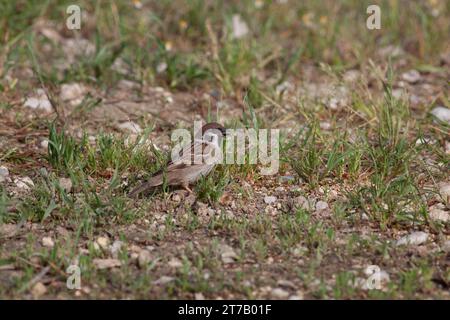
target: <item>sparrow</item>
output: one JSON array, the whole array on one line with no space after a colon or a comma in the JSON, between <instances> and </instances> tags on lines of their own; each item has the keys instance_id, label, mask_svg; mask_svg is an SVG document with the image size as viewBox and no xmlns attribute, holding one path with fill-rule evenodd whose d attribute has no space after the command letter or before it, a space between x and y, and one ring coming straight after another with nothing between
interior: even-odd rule
<instances>
[{"instance_id":1,"label":"sparrow","mask_svg":"<svg viewBox=\"0 0 450 320\"><path fill-rule=\"evenodd\" d=\"M195 139L190 145L183 148L182 153L177 159L171 160L164 167L158 171L146 182L135 188L129 193L129 197L134 198L140 194L147 191L152 188L162 185L165 180L168 185L175 186L180 186L192 194L192 190L188 186L194 183L202 177L208 175L215 166L221 161L221 157L216 157L221 154L221 144L222 140L226 135L226 130L220 123L212 122L202 126L200 139ZM211 155L213 150L215 150L215 155ZM194 137L199 136L198 132Z\"/></svg>"}]
</instances>

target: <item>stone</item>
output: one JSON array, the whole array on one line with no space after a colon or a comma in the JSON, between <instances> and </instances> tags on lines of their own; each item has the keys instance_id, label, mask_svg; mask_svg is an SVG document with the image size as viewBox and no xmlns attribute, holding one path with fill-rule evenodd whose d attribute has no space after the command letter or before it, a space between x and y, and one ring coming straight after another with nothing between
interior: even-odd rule
<instances>
[{"instance_id":1,"label":"stone","mask_svg":"<svg viewBox=\"0 0 450 320\"><path fill-rule=\"evenodd\" d=\"M357 81L361 76L361 73L357 70L347 70L343 75L343 80L348 83L353 83Z\"/></svg>"},{"instance_id":2,"label":"stone","mask_svg":"<svg viewBox=\"0 0 450 320\"><path fill-rule=\"evenodd\" d=\"M53 248L54 246L54 242L51 237L43 237L42 240L42 244L44 247Z\"/></svg>"},{"instance_id":3,"label":"stone","mask_svg":"<svg viewBox=\"0 0 450 320\"><path fill-rule=\"evenodd\" d=\"M179 268L183 266L183 264L180 260L176 258L172 258L168 263L169 266L173 268Z\"/></svg>"},{"instance_id":4,"label":"stone","mask_svg":"<svg viewBox=\"0 0 450 320\"><path fill-rule=\"evenodd\" d=\"M265 196L264 198L264 202L269 205L275 203L277 199L275 196Z\"/></svg>"},{"instance_id":5,"label":"stone","mask_svg":"<svg viewBox=\"0 0 450 320\"><path fill-rule=\"evenodd\" d=\"M420 231L416 231L399 239L396 243L397 246L408 245L419 245L425 243L427 240L429 235L427 233Z\"/></svg>"},{"instance_id":6,"label":"stone","mask_svg":"<svg viewBox=\"0 0 450 320\"><path fill-rule=\"evenodd\" d=\"M4 166L0 166L0 183L7 181L9 178L9 172L8 168Z\"/></svg>"},{"instance_id":7,"label":"stone","mask_svg":"<svg viewBox=\"0 0 450 320\"><path fill-rule=\"evenodd\" d=\"M72 190L72 182L70 178L60 178L59 180L59 184L64 191L69 192Z\"/></svg>"},{"instance_id":8,"label":"stone","mask_svg":"<svg viewBox=\"0 0 450 320\"><path fill-rule=\"evenodd\" d=\"M232 247L229 246L225 244L223 244L219 246L219 250L223 263L228 264L233 263L236 259L237 261L237 256Z\"/></svg>"},{"instance_id":9,"label":"stone","mask_svg":"<svg viewBox=\"0 0 450 320\"><path fill-rule=\"evenodd\" d=\"M450 240L446 240L443 244L442 246L442 250L446 252L450 253Z\"/></svg>"},{"instance_id":10,"label":"stone","mask_svg":"<svg viewBox=\"0 0 450 320\"><path fill-rule=\"evenodd\" d=\"M441 106L437 106L431 110L430 114L440 121L450 124L450 109Z\"/></svg>"},{"instance_id":11,"label":"stone","mask_svg":"<svg viewBox=\"0 0 450 320\"><path fill-rule=\"evenodd\" d=\"M443 210L436 208L432 208L429 212L429 216L431 220L437 221L446 222L450 221L450 217L449 213Z\"/></svg>"},{"instance_id":12,"label":"stone","mask_svg":"<svg viewBox=\"0 0 450 320\"><path fill-rule=\"evenodd\" d=\"M445 201L450 202L450 183L446 182L445 182L438 184L439 188L439 193L444 200Z\"/></svg>"},{"instance_id":13,"label":"stone","mask_svg":"<svg viewBox=\"0 0 450 320\"><path fill-rule=\"evenodd\" d=\"M239 14L234 14L232 17L232 37L235 39L239 39L244 37L250 32L246 23Z\"/></svg>"},{"instance_id":14,"label":"stone","mask_svg":"<svg viewBox=\"0 0 450 320\"><path fill-rule=\"evenodd\" d=\"M0 235L2 236L6 236L11 235L17 231L17 226L16 224L4 223L2 224L0 224Z\"/></svg>"},{"instance_id":15,"label":"stone","mask_svg":"<svg viewBox=\"0 0 450 320\"><path fill-rule=\"evenodd\" d=\"M420 73L416 70L412 69L414 70L410 70L402 74L402 78L403 80L408 82L409 83L417 83L421 78L421 77Z\"/></svg>"},{"instance_id":16,"label":"stone","mask_svg":"<svg viewBox=\"0 0 450 320\"><path fill-rule=\"evenodd\" d=\"M181 197L180 195L176 193L176 195L175 193L172 197L172 200L177 203L181 202Z\"/></svg>"},{"instance_id":17,"label":"stone","mask_svg":"<svg viewBox=\"0 0 450 320\"><path fill-rule=\"evenodd\" d=\"M34 185L33 181L28 177L20 177L16 179L15 178L14 182L16 186L20 189L25 190L30 190Z\"/></svg>"},{"instance_id":18,"label":"stone","mask_svg":"<svg viewBox=\"0 0 450 320\"><path fill-rule=\"evenodd\" d=\"M166 62L162 62L158 64L156 68L157 73L160 74L166 71L168 66Z\"/></svg>"},{"instance_id":19,"label":"stone","mask_svg":"<svg viewBox=\"0 0 450 320\"><path fill-rule=\"evenodd\" d=\"M37 110L41 110L47 113L52 111L52 105L43 89L37 89L35 95L32 96L28 98L24 101L24 106L33 109Z\"/></svg>"},{"instance_id":20,"label":"stone","mask_svg":"<svg viewBox=\"0 0 450 320\"><path fill-rule=\"evenodd\" d=\"M361 289L366 290L378 289L379 290L385 290L386 286L390 281L390 276L386 271L382 270L377 266L369 265L364 269L364 273L367 278L365 279L357 279L360 281L356 281L356 285L360 287Z\"/></svg>"},{"instance_id":21,"label":"stone","mask_svg":"<svg viewBox=\"0 0 450 320\"><path fill-rule=\"evenodd\" d=\"M173 277L167 276L163 276L161 277L157 280L153 282L153 284L158 285L163 285L173 281L174 279Z\"/></svg>"},{"instance_id":22,"label":"stone","mask_svg":"<svg viewBox=\"0 0 450 320\"><path fill-rule=\"evenodd\" d=\"M275 288L271 291L271 295L275 298L280 299L285 299L289 297L289 292L281 288Z\"/></svg>"},{"instance_id":23,"label":"stone","mask_svg":"<svg viewBox=\"0 0 450 320\"><path fill-rule=\"evenodd\" d=\"M204 295L200 292L199 293L195 293L194 296L195 300L205 300L205 299Z\"/></svg>"},{"instance_id":24,"label":"stone","mask_svg":"<svg viewBox=\"0 0 450 320\"><path fill-rule=\"evenodd\" d=\"M122 265L121 261L117 259L94 259L93 262L97 269L108 269L112 268L119 267Z\"/></svg>"},{"instance_id":25,"label":"stone","mask_svg":"<svg viewBox=\"0 0 450 320\"><path fill-rule=\"evenodd\" d=\"M141 250L138 254L138 266L141 268L143 268L147 266L152 259L151 253L147 250Z\"/></svg>"},{"instance_id":26,"label":"stone","mask_svg":"<svg viewBox=\"0 0 450 320\"><path fill-rule=\"evenodd\" d=\"M329 208L328 203L324 201L318 201L316 204L316 210L319 211L324 210Z\"/></svg>"},{"instance_id":27,"label":"stone","mask_svg":"<svg viewBox=\"0 0 450 320\"><path fill-rule=\"evenodd\" d=\"M311 208L311 206L307 198L303 196L299 196L295 198L294 199L294 205L299 208L301 208L305 210L310 210Z\"/></svg>"},{"instance_id":28,"label":"stone","mask_svg":"<svg viewBox=\"0 0 450 320\"><path fill-rule=\"evenodd\" d=\"M99 246L101 249L106 250L108 249L109 243L109 239L106 237L98 237L96 241L96 242Z\"/></svg>"},{"instance_id":29,"label":"stone","mask_svg":"<svg viewBox=\"0 0 450 320\"><path fill-rule=\"evenodd\" d=\"M141 133L142 131L141 127L137 124L131 121L126 121L128 122L125 122L118 124L118 128L123 131L126 131L130 133L137 134Z\"/></svg>"},{"instance_id":30,"label":"stone","mask_svg":"<svg viewBox=\"0 0 450 320\"><path fill-rule=\"evenodd\" d=\"M82 84L76 83L71 83L69 84L64 84L61 86L60 97L61 100L66 102L69 101L73 105L77 105L82 102L83 98L86 93L86 89Z\"/></svg>"},{"instance_id":31,"label":"stone","mask_svg":"<svg viewBox=\"0 0 450 320\"><path fill-rule=\"evenodd\" d=\"M123 241L117 240L113 242L113 243L110 247L110 251L113 258L117 259L119 254L121 250L124 245Z\"/></svg>"},{"instance_id":32,"label":"stone","mask_svg":"<svg viewBox=\"0 0 450 320\"><path fill-rule=\"evenodd\" d=\"M319 127L323 130L330 130L331 128L332 127L330 122L322 121L324 122L320 122Z\"/></svg>"},{"instance_id":33,"label":"stone","mask_svg":"<svg viewBox=\"0 0 450 320\"><path fill-rule=\"evenodd\" d=\"M48 148L49 140L47 139L42 139L42 141L40 143L40 147L43 149L47 150Z\"/></svg>"},{"instance_id":34,"label":"stone","mask_svg":"<svg viewBox=\"0 0 450 320\"><path fill-rule=\"evenodd\" d=\"M37 299L44 295L47 291L47 289L45 285L41 282L37 282L32 288L31 291L31 295L32 293L33 298Z\"/></svg>"}]
</instances>

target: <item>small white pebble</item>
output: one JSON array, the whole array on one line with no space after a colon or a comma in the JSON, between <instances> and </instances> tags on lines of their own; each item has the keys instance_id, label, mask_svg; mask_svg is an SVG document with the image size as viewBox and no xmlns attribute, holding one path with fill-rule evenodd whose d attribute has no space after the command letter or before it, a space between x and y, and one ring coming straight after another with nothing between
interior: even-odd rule
<instances>
[{"instance_id":1,"label":"small white pebble","mask_svg":"<svg viewBox=\"0 0 450 320\"><path fill-rule=\"evenodd\" d=\"M417 231L403 237L399 239L396 243L397 246L408 245L418 245L422 244L426 242L428 238L428 234L424 232L420 231Z\"/></svg>"},{"instance_id":2,"label":"small white pebble","mask_svg":"<svg viewBox=\"0 0 450 320\"><path fill-rule=\"evenodd\" d=\"M44 247L53 248L54 246L54 242L51 237L43 237L42 240L42 244Z\"/></svg>"},{"instance_id":3,"label":"small white pebble","mask_svg":"<svg viewBox=\"0 0 450 320\"><path fill-rule=\"evenodd\" d=\"M271 204L275 202L276 202L277 198L274 196L265 196L264 198L264 202L267 204Z\"/></svg>"},{"instance_id":4,"label":"small white pebble","mask_svg":"<svg viewBox=\"0 0 450 320\"><path fill-rule=\"evenodd\" d=\"M323 201L318 201L316 204L316 210L318 211L328 209L328 207L329 207L327 202Z\"/></svg>"},{"instance_id":5,"label":"small white pebble","mask_svg":"<svg viewBox=\"0 0 450 320\"><path fill-rule=\"evenodd\" d=\"M18 178L14 180L15 185L20 189L26 190L30 190L34 185L33 181L28 177L21 177L23 178Z\"/></svg>"}]
</instances>

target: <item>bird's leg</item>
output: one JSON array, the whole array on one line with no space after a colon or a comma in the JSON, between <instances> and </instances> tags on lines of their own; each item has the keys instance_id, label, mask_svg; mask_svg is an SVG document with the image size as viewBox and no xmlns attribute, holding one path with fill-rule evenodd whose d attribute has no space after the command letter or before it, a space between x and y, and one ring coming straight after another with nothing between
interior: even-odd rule
<instances>
[{"instance_id":1,"label":"bird's leg","mask_svg":"<svg viewBox=\"0 0 450 320\"><path fill-rule=\"evenodd\" d=\"M189 184L187 183L182 183L181 185L183 189L187 190L189 193L190 194L194 193L193 192L189 187Z\"/></svg>"}]
</instances>

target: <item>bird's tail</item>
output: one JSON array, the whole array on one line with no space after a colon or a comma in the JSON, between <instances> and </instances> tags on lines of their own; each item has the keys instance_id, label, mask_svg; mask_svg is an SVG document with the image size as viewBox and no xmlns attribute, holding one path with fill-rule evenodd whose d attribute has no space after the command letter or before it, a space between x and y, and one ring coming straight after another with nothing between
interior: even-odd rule
<instances>
[{"instance_id":1,"label":"bird's tail","mask_svg":"<svg viewBox=\"0 0 450 320\"><path fill-rule=\"evenodd\" d=\"M147 182L143 183L131 191L128 195L131 198L135 198L140 194L154 187L161 185L162 183L159 182L158 179L154 179L157 177L154 177Z\"/></svg>"}]
</instances>

